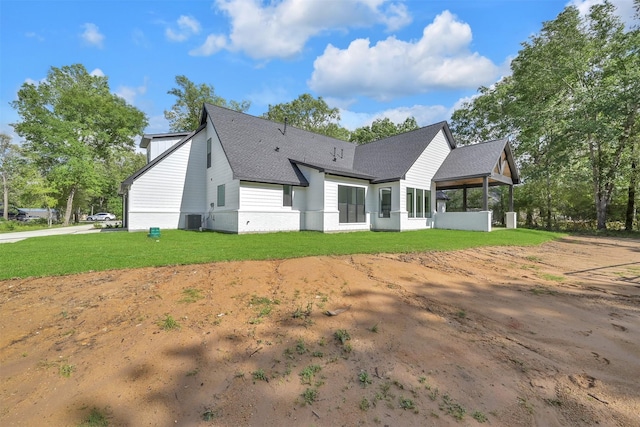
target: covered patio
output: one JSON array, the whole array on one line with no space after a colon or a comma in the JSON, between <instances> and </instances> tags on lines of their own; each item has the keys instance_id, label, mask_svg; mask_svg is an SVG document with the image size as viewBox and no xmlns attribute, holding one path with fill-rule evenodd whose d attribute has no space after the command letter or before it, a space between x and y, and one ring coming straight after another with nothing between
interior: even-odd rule
<instances>
[{"instance_id":1,"label":"covered patio","mask_svg":"<svg viewBox=\"0 0 640 427\"><path fill-rule=\"evenodd\" d=\"M463 212L436 212L434 222L435 228L471 230L478 231L491 231L492 217L493 212L489 210L489 186L509 185L509 205L505 220L506 228L516 228L517 223L513 205L513 186L520 183L519 174L512 153L508 138L496 140L457 148L450 153L432 179L436 191L458 189L463 189ZM471 188L483 188L482 211L467 212L467 191Z\"/></svg>"}]
</instances>

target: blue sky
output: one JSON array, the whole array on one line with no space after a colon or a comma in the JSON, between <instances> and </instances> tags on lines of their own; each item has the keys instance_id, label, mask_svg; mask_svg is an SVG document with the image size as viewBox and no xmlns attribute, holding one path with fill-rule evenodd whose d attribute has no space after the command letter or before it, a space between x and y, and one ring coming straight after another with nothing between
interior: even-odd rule
<instances>
[{"instance_id":1,"label":"blue sky","mask_svg":"<svg viewBox=\"0 0 640 427\"><path fill-rule=\"evenodd\" d=\"M10 105L22 83L42 81L50 67L82 63L89 72L108 76L111 90L147 114L150 123L145 133L159 133L169 131L163 112L171 108L176 98L166 93L175 86L175 75L185 75L194 82L214 85L217 94L229 100L250 100L250 114L262 115L270 104L288 102L305 92L322 97L332 106L341 108L342 125L350 129L369 124L376 118L387 116L397 123L413 115L421 126L449 118L456 105L474 95L480 85L490 85L509 72L509 63L529 36L540 31L543 21L553 20L569 3L584 9L602 0L329 0L106 0L0 0L0 130L19 139L8 124L20 120ZM632 0L612 0L621 16L629 23L633 13Z\"/></svg>"}]
</instances>

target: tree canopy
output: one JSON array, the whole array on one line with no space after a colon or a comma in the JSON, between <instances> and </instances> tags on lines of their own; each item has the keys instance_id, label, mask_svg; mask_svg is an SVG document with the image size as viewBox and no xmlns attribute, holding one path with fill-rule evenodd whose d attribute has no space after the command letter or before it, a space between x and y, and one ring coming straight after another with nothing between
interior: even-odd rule
<instances>
[{"instance_id":1,"label":"tree canopy","mask_svg":"<svg viewBox=\"0 0 640 427\"><path fill-rule=\"evenodd\" d=\"M214 86L207 84L195 84L184 75L180 75L175 78L176 83L178 87L170 89L167 94L173 95L177 98L175 103L170 110L165 110L164 114L166 119L169 121L171 130L176 132L193 131L199 126L200 122L202 107L204 103L208 103L242 112L247 111L250 107L250 102L245 100L241 101L228 101L222 97L216 94Z\"/></svg>"},{"instance_id":2,"label":"tree canopy","mask_svg":"<svg viewBox=\"0 0 640 427\"><path fill-rule=\"evenodd\" d=\"M531 214L535 209L543 216L546 227L551 227L555 215L585 219L594 218L598 229L605 228L614 198L624 197L625 187L629 189L628 206L634 204L638 172L637 165L640 124L638 117L640 105L640 42L638 29L627 30L617 17L613 6L607 2L592 7L585 17L573 6L567 7L555 20L544 23L541 33L531 36L511 64L513 73L490 88L480 88L480 95L453 113L451 127L459 143L469 143L506 135L513 136L526 188L520 190L522 206ZM584 211L585 199L591 198L590 214ZM629 230L634 219L626 217L626 225Z\"/></svg>"},{"instance_id":3,"label":"tree canopy","mask_svg":"<svg viewBox=\"0 0 640 427\"><path fill-rule=\"evenodd\" d=\"M385 117L385 118L376 119L370 126L365 126L358 128L351 132L349 140L358 144L362 144L402 133L411 131L419 128L414 117L408 117L403 123L394 124L389 118Z\"/></svg>"},{"instance_id":4,"label":"tree canopy","mask_svg":"<svg viewBox=\"0 0 640 427\"><path fill-rule=\"evenodd\" d=\"M66 201L64 224L69 224L76 194L92 194L99 191L100 167L124 151L133 151L134 137L140 135L147 124L146 115L110 92L107 77L90 75L81 63L59 68L51 67L45 80L37 84L26 83L19 89L17 100L12 103L22 121L12 124L17 134L25 139L23 146L31 161L36 167L46 183L47 192L59 195Z\"/></svg>"},{"instance_id":5,"label":"tree canopy","mask_svg":"<svg viewBox=\"0 0 640 427\"><path fill-rule=\"evenodd\" d=\"M330 108L326 102L322 97L315 98L311 95L306 93L301 95L296 99L288 103L284 103L273 105L269 105L268 111L262 116L270 120L278 122L283 122L287 119L288 124L299 128L333 137L339 139L348 140L349 136L349 131L340 125L340 114L338 108Z\"/></svg>"}]
</instances>

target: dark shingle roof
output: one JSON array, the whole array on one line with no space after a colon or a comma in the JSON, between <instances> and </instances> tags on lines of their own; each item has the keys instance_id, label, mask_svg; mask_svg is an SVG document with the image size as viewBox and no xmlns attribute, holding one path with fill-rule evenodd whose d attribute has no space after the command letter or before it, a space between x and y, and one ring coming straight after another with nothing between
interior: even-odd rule
<instances>
[{"instance_id":1,"label":"dark shingle roof","mask_svg":"<svg viewBox=\"0 0 640 427\"><path fill-rule=\"evenodd\" d=\"M356 150L354 169L368 173L376 177L373 182L382 182L402 179L411 167L438 133L443 130L448 137L448 141L452 149L455 148L455 143L446 122L440 122L413 131L393 136L358 146Z\"/></svg>"},{"instance_id":2,"label":"dark shingle roof","mask_svg":"<svg viewBox=\"0 0 640 427\"><path fill-rule=\"evenodd\" d=\"M355 144L299 129L289 125L285 127L284 123L279 123L205 103L206 113L213 124L230 165L235 179L282 184L307 185L306 181L297 169L296 162L314 166L323 169L348 171L352 170L355 151Z\"/></svg>"},{"instance_id":3,"label":"dark shingle roof","mask_svg":"<svg viewBox=\"0 0 640 427\"><path fill-rule=\"evenodd\" d=\"M515 183L519 183L519 177L506 139L457 148L446 122L441 122L409 132L362 145L358 145L272 121L205 103L200 128L188 134L179 142L122 182L121 190L183 145L204 128L207 120L211 121L220 141L233 173L234 179L257 182L306 186L308 183L298 166L307 166L330 174L367 180L376 183L402 179L439 132L443 131L451 148L451 152L434 176L434 180L438 181L491 175L502 150L506 150L509 163ZM175 137L182 134L164 134ZM155 138L163 135L146 135Z\"/></svg>"},{"instance_id":4,"label":"dark shingle roof","mask_svg":"<svg viewBox=\"0 0 640 427\"><path fill-rule=\"evenodd\" d=\"M474 177L491 176L492 173L502 153L505 148L509 153L508 158L514 181L514 183L519 183L519 178L509 148L508 140L506 138L467 146L460 147L451 151L432 179L437 182Z\"/></svg>"}]
</instances>

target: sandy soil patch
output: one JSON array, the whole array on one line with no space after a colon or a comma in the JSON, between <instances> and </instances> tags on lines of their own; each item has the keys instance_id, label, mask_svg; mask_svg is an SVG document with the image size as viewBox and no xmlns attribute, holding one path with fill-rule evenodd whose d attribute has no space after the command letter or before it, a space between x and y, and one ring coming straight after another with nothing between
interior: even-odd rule
<instances>
[{"instance_id":1,"label":"sandy soil patch","mask_svg":"<svg viewBox=\"0 0 640 427\"><path fill-rule=\"evenodd\" d=\"M640 426L640 241L627 239L570 237L533 248L497 247L442 253L304 258L284 261L238 262L130 270L0 282L0 424L7 426L77 426L95 409L115 426L350 426L361 425L416 426L474 426L484 421L493 426ZM179 324L179 328L163 330L169 316Z\"/></svg>"}]
</instances>

